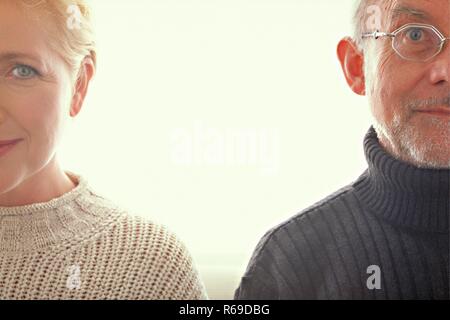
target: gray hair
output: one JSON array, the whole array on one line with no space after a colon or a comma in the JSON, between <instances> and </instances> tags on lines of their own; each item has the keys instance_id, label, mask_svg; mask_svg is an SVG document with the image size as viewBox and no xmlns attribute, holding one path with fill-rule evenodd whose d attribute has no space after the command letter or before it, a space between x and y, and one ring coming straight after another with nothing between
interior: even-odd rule
<instances>
[{"instance_id":1,"label":"gray hair","mask_svg":"<svg viewBox=\"0 0 450 320\"><path fill-rule=\"evenodd\" d=\"M363 52L365 48L364 41L362 41L362 33L368 30L364 30L364 23L367 19L367 14L366 10L370 3L375 2L374 0L356 0L354 5L355 9L354 8L353 25L353 38L358 47Z\"/></svg>"}]
</instances>

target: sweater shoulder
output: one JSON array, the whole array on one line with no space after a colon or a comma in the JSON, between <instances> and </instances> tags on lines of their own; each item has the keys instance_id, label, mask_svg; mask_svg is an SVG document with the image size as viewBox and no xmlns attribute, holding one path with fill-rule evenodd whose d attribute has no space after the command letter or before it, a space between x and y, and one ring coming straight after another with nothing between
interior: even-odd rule
<instances>
[{"instance_id":1,"label":"sweater shoulder","mask_svg":"<svg viewBox=\"0 0 450 320\"><path fill-rule=\"evenodd\" d=\"M322 199L316 202L268 230L261 239L257 249L263 250L265 246L269 245L275 237L279 237L287 231L294 232L301 226L305 226L310 225L314 220L323 219L319 214L319 210L326 213L330 211L330 206L342 200L342 198L346 197L353 191L353 183L341 188Z\"/></svg>"},{"instance_id":2,"label":"sweater shoulder","mask_svg":"<svg viewBox=\"0 0 450 320\"><path fill-rule=\"evenodd\" d=\"M196 267L193 257L180 237L167 226L119 205L100 193L90 190L88 195L75 199L79 206L85 211L93 215L100 215L104 217L95 237L83 243L82 250L86 250L91 258L97 260L96 255L100 255L104 265L113 266L117 269L117 283L124 277L129 280L125 286L132 286L129 291L133 299L206 299L207 294ZM134 278L128 279L129 274L135 274Z\"/></svg>"},{"instance_id":3,"label":"sweater shoulder","mask_svg":"<svg viewBox=\"0 0 450 320\"><path fill-rule=\"evenodd\" d=\"M190 300L207 299L207 294L192 255L185 244L178 235L165 225L156 222L150 219L127 211L105 236L108 243L114 242L117 254L114 258L122 262L126 261L127 267L137 273L141 280L140 287L138 291L143 299L174 300Z\"/></svg>"},{"instance_id":4,"label":"sweater shoulder","mask_svg":"<svg viewBox=\"0 0 450 320\"><path fill-rule=\"evenodd\" d=\"M257 298L270 299L309 299L314 297L314 291L313 287L292 288L289 284L298 281L298 277L304 278L308 272L318 267L310 264L317 257L323 261L319 256L324 254L323 245L327 246L332 242L331 235L335 226L332 216L336 213L336 208L341 207L341 200L351 194L354 184L348 184L277 225L268 230L259 241L248 264L247 269L239 287L235 293L235 298L240 299ZM309 279L303 279L306 285Z\"/></svg>"},{"instance_id":5,"label":"sweater shoulder","mask_svg":"<svg viewBox=\"0 0 450 320\"><path fill-rule=\"evenodd\" d=\"M206 290L202 281L193 257L182 239L167 226L137 215L130 216L122 222L133 230L134 236L131 241L132 245L136 247L136 255L142 259L145 259L144 278L148 284L152 285L157 284L152 290L147 291L147 297L158 299L192 300L207 299Z\"/></svg>"},{"instance_id":6,"label":"sweater shoulder","mask_svg":"<svg viewBox=\"0 0 450 320\"><path fill-rule=\"evenodd\" d=\"M180 249L183 253L187 253L186 246L174 232L166 226L155 221L142 214L137 213L113 201L102 193L89 189L86 194L75 199L76 206L90 216L103 218L101 219L93 220L105 228L96 235L109 239L114 240L117 245L123 245L128 247L132 244L131 248L146 250L151 246L155 254L160 251L169 252L174 252ZM105 225L109 223L108 227Z\"/></svg>"}]
</instances>

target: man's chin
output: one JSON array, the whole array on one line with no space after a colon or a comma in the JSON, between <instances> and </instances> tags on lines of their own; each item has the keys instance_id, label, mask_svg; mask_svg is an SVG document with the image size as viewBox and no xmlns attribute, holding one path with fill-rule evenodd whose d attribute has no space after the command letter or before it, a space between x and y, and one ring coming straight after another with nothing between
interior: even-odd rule
<instances>
[{"instance_id":1,"label":"man's chin","mask_svg":"<svg viewBox=\"0 0 450 320\"><path fill-rule=\"evenodd\" d=\"M406 141L404 140L400 143L404 146L400 149L402 154L400 156L401 158L414 165L421 168L444 169L450 169L450 152L448 147L445 148L443 144L439 140L438 142L434 142L430 140L426 141Z\"/></svg>"},{"instance_id":2,"label":"man's chin","mask_svg":"<svg viewBox=\"0 0 450 320\"><path fill-rule=\"evenodd\" d=\"M420 168L445 169L450 169L450 133L447 125L444 129L440 124L433 126L427 121L417 123L417 118L407 122L407 124L399 119L388 126L379 122L375 122L374 126L381 144L391 155L400 160L408 163Z\"/></svg>"},{"instance_id":3,"label":"man's chin","mask_svg":"<svg viewBox=\"0 0 450 320\"><path fill-rule=\"evenodd\" d=\"M414 127L406 131L402 138L402 143L410 148L408 152L417 166L427 168L446 169L450 169L450 133L447 125L447 129L443 130L442 126L436 126L433 128Z\"/></svg>"},{"instance_id":4,"label":"man's chin","mask_svg":"<svg viewBox=\"0 0 450 320\"><path fill-rule=\"evenodd\" d=\"M450 150L449 145L441 134L431 135L427 135L424 131L416 130L402 130L390 141L395 145L389 150L393 150L394 156L399 159L409 163L420 168L445 169L450 169Z\"/></svg>"},{"instance_id":5,"label":"man's chin","mask_svg":"<svg viewBox=\"0 0 450 320\"><path fill-rule=\"evenodd\" d=\"M415 165L417 167L427 169L435 169L446 170L450 169L450 162L442 162L438 159L439 160L433 159L425 159L423 160L412 164Z\"/></svg>"}]
</instances>

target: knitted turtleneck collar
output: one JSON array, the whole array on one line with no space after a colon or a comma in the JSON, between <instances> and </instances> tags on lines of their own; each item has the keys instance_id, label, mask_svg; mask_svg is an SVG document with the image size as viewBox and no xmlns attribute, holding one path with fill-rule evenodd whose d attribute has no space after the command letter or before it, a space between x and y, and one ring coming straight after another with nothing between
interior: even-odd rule
<instances>
[{"instance_id":1,"label":"knitted turtleneck collar","mask_svg":"<svg viewBox=\"0 0 450 320\"><path fill-rule=\"evenodd\" d=\"M378 216L396 225L423 231L448 233L450 212L449 202L450 198L450 169L436 169L420 168L395 158L382 147L372 125L364 138L364 149L369 168L354 183L355 192L365 207Z\"/></svg>"},{"instance_id":2,"label":"knitted turtleneck collar","mask_svg":"<svg viewBox=\"0 0 450 320\"><path fill-rule=\"evenodd\" d=\"M97 234L107 227L119 217L121 213L113 203L93 191L84 176L68 171L64 171L77 185L71 191L49 201L20 206L4 207L0 205L0 254L7 253L21 253L41 251L58 248L62 249L70 247Z\"/></svg>"}]
</instances>

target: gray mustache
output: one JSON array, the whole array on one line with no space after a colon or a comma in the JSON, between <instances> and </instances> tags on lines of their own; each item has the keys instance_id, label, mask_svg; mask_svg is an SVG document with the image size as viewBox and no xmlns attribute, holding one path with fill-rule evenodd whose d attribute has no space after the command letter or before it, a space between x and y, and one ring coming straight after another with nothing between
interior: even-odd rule
<instances>
[{"instance_id":1,"label":"gray mustache","mask_svg":"<svg viewBox=\"0 0 450 320\"><path fill-rule=\"evenodd\" d=\"M450 108L450 93L449 95L443 98L433 97L423 100L418 100L408 101L407 106L413 109L418 109L444 105Z\"/></svg>"}]
</instances>

